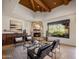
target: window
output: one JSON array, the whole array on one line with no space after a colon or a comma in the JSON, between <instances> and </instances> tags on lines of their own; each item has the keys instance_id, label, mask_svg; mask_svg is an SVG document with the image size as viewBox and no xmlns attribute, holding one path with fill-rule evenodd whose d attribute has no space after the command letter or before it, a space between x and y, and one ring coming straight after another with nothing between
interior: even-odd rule
<instances>
[{"instance_id":1,"label":"window","mask_svg":"<svg viewBox=\"0 0 79 59\"><path fill-rule=\"evenodd\" d=\"M48 35L55 37L58 37L69 38L69 22L71 21L67 20L64 20L60 21L48 23Z\"/></svg>"}]
</instances>

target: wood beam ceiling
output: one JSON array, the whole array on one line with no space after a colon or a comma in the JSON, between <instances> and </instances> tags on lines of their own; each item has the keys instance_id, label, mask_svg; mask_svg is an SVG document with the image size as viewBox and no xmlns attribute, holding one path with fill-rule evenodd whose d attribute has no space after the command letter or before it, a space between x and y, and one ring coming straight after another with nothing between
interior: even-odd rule
<instances>
[{"instance_id":1,"label":"wood beam ceiling","mask_svg":"<svg viewBox=\"0 0 79 59\"><path fill-rule=\"evenodd\" d=\"M68 5L69 1L72 1L70 0L63 0L64 4L64 5Z\"/></svg>"},{"instance_id":2,"label":"wood beam ceiling","mask_svg":"<svg viewBox=\"0 0 79 59\"><path fill-rule=\"evenodd\" d=\"M39 3L39 7L40 6L46 10L46 11L50 11L48 7L40 0L34 0L38 5Z\"/></svg>"},{"instance_id":3,"label":"wood beam ceiling","mask_svg":"<svg viewBox=\"0 0 79 59\"><path fill-rule=\"evenodd\" d=\"M27 7L32 10L35 11L47 12L52 10L53 9L64 4L64 5L68 5L71 0L20 0L20 2L19 3L24 6Z\"/></svg>"},{"instance_id":4,"label":"wood beam ceiling","mask_svg":"<svg viewBox=\"0 0 79 59\"><path fill-rule=\"evenodd\" d=\"M34 0L30 0L34 11L35 11L35 7Z\"/></svg>"}]
</instances>

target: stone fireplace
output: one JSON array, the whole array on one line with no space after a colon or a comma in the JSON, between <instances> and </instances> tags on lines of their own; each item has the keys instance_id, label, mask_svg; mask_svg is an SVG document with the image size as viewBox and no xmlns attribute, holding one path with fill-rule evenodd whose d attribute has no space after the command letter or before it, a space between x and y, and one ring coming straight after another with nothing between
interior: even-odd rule
<instances>
[{"instance_id":1,"label":"stone fireplace","mask_svg":"<svg viewBox=\"0 0 79 59\"><path fill-rule=\"evenodd\" d=\"M43 26L41 21L34 21L33 23L32 21L31 28L31 32L33 37L41 37L42 35L43 30Z\"/></svg>"}]
</instances>

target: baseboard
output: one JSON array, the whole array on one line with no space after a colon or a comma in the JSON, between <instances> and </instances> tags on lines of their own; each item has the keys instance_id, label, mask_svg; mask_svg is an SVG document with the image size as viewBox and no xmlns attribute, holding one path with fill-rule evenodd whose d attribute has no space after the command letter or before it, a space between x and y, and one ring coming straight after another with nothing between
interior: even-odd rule
<instances>
[{"instance_id":1,"label":"baseboard","mask_svg":"<svg viewBox=\"0 0 79 59\"><path fill-rule=\"evenodd\" d=\"M60 43L60 45L68 46L73 47L77 47L75 45L63 44L65 43Z\"/></svg>"}]
</instances>

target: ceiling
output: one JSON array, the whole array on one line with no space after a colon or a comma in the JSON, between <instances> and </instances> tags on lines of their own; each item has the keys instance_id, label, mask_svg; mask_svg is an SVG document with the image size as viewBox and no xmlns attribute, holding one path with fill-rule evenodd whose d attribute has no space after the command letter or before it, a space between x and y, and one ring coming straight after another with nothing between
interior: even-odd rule
<instances>
[{"instance_id":1,"label":"ceiling","mask_svg":"<svg viewBox=\"0 0 79 59\"><path fill-rule=\"evenodd\" d=\"M2 0L2 11L3 9L2 14L4 17L4 18L8 19L6 17L12 18L10 17L15 18L22 20L33 21L38 21L36 20L41 21L39 20L44 21L51 19L63 16L72 14L76 12L76 6L75 8L76 4L76 0L69 1L71 2L67 5L62 5L56 8L54 8L50 11L52 12L41 12L39 11L35 12L29 8L28 8L24 6L19 3L21 1L19 0ZM5 21L5 20L4 19L4 21Z\"/></svg>"},{"instance_id":2,"label":"ceiling","mask_svg":"<svg viewBox=\"0 0 79 59\"><path fill-rule=\"evenodd\" d=\"M57 7L63 5L68 5L71 0L20 0L19 3L20 4L36 12L36 11L47 12L48 12Z\"/></svg>"}]
</instances>

